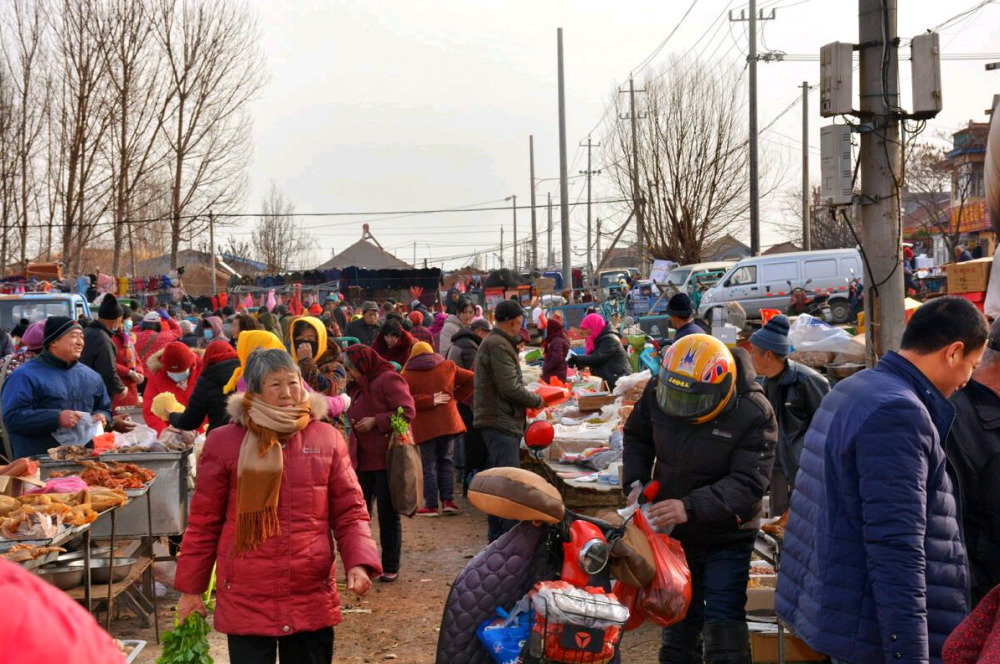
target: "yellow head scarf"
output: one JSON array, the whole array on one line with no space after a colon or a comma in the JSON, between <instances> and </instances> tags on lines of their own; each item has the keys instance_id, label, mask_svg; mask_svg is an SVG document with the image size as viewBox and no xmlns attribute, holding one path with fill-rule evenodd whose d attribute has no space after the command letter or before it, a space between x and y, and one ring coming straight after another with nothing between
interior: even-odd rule
<instances>
[{"instance_id":1,"label":"yellow head scarf","mask_svg":"<svg viewBox=\"0 0 1000 664\"><path fill-rule=\"evenodd\" d=\"M237 344L237 354L240 361L240 365L224 388L224 394L232 393L239 383L249 355L257 348L286 350L279 338L271 332L260 330L240 332Z\"/></svg>"},{"instance_id":2,"label":"yellow head scarf","mask_svg":"<svg viewBox=\"0 0 1000 664\"><path fill-rule=\"evenodd\" d=\"M314 356L314 361L318 362L321 356L326 352L328 336L327 329L321 320L315 317L309 316L303 316L293 319L289 327L289 351L293 358L297 357L294 338L294 331L297 325L305 324L311 327L315 330L317 337L317 349Z\"/></svg>"},{"instance_id":3,"label":"yellow head scarf","mask_svg":"<svg viewBox=\"0 0 1000 664\"><path fill-rule=\"evenodd\" d=\"M410 359L412 359L421 355L432 353L434 352L433 347L429 343L425 342L419 342L414 344L411 350Z\"/></svg>"}]
</instances>

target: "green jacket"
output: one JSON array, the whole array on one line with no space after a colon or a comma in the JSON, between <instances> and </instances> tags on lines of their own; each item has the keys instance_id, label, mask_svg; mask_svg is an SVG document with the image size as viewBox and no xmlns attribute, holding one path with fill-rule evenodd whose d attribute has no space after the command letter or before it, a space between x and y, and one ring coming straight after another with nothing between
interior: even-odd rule
<instances>
[{"instance_id":1,"label":"green jacket","mask_svg":"<svg viewBox=\"0 0 1000 664\"><path fill-rule=\"evenodd\" d=\"M480 345L475 361L474 425L477 429L491 428L519 437L524 434L526 421L525 409L538 408L544 406L541 397L527 390L524 386L516 349L517 339L508 335L495 326Z\"/></svg>"}]
</instances>

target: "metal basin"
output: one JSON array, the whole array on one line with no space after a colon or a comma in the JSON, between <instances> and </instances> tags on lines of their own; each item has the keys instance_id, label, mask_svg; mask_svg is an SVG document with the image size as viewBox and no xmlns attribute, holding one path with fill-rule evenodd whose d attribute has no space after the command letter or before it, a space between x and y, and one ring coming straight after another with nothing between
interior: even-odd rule
<instances>
[{"instance_id":1,"label":"metal basin","mask_svg":"<svg viewBox=\"0 0 1000 664\"><path fill-rule=\"evenodd\" d=\"M75 561L82 561L85 557L85 551L82 550L62 554L57 558L57 562L61 564L66 562ZM111 551L110 547L91 548L91 558L108 558Z\"/></svg>"},{"instance_id":2,"label":"metal basin","mask_svg":"<svg viewBox=\"0 0 1000 664\"><path fill-rule=\"evenodd\" d=\"M83 561L72 561L65 564L56 564L59 566L47 567L43 566L35 571L42 578L58 588L62 590L70 590L83 584L85 576L85 569Z\"/></svg>"},{"instance_id":3,"label":"metal basin","mask_svg":"<svg viewBox=\"0 0 1000 664\"><path fill-rule=\"evenodd\" d=\"M830 377L840 380L848 377L865 369L866 365L859 363L844 363L842 364L829 364L825 367Z\"/></svg>"},{"instance_id":4,"label":"metal basin","mask_svg":"<svg viewBox=\"0 0 1000 664\"><path fill-rule=\"evenodd\" d=\"M109 577L113 583L124 580L128 575L132 567L136 561L134 558L116 558L112 560L107 558L91 559L91 576L93 581L97 583L109 583Z\"/></svg>"}]
</instances>

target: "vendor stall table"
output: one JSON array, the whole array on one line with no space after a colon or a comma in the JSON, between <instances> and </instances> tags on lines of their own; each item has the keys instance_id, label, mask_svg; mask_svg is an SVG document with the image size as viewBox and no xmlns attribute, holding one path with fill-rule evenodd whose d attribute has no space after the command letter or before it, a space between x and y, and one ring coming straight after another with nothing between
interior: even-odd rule
<instances>
[{"instance_id":1,"label":"vendor stall table","mask_svg":"<svg viewBox=\"0 0 1000 664\"><path fill-rule=\"evenodd\" d=\"M619 508L625 505L625 497L619 486L591 481L581 481L577 478L597 474L597 471L590 470L577 465L563 464L549 460L542 460L555 479L555 486L559 491L567 508L576 511L595 508Z\"/></svg>"}]
</instances>

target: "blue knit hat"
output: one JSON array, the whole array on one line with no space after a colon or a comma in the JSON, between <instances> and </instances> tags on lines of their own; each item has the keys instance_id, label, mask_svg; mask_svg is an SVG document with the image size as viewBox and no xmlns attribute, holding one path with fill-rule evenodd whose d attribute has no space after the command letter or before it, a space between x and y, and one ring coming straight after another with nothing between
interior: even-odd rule
<instances>
[{"instance_id":1,"label":"blue knit hat","mask_svg":"<svg viewBox=\"0 0 1000 664\"><path fill-rule=\"evenodd\" d=\"M677 293L670 298L667 307L667 314L675 316L685 319L690 318L693 313L693 305L688 295L684 293Z\"/></svg>"},{"instance_id":2,"label":"blue knit hat","mask_svg":"<svg viewBox=\"0 0 1000 664\"><path fill-rule=\"evenodd\" d=\"M792 350L788 338L790 323L788 317L782 314L774 317L762 328L754 333L750 338L750 343L764 350L768 350L779 356L788 356Z\"/></svg>"}]
</instances>

